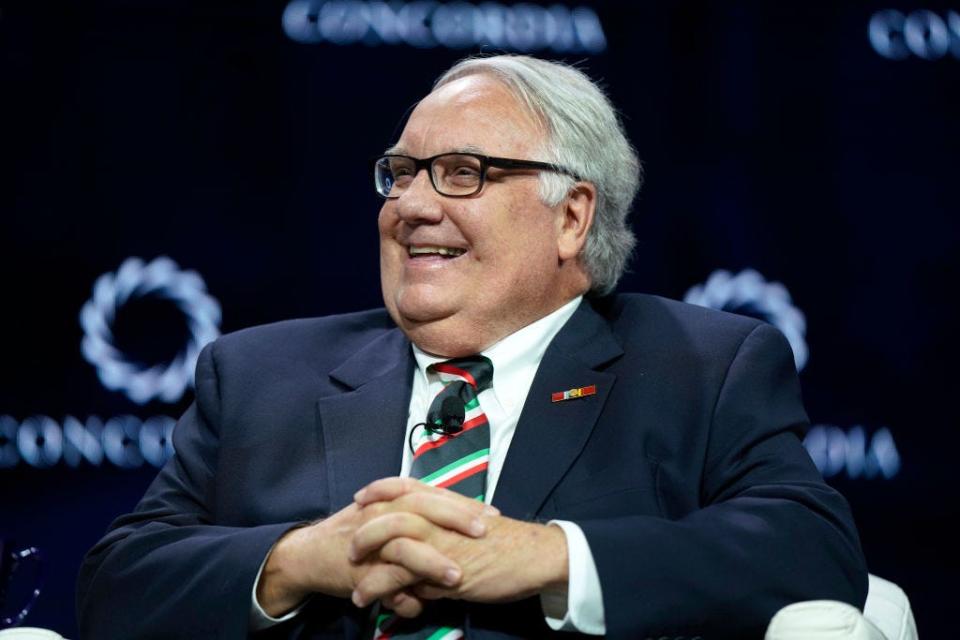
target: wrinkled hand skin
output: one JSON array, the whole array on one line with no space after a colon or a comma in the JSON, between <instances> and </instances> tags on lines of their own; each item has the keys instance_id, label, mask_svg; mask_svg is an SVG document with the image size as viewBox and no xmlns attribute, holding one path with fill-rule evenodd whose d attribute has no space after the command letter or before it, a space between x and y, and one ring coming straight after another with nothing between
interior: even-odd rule
<instances>
[{"instance_id":1,"label":"wrinkled hand skin","mask_svg":"<svg viewBox=\"0 0 960 640\"><path fill-rule=\"evenodd\" d=\"M388 478L373 483L356 494L355 499L365 522L353 533L349 555L355 566L361 567L352 597L356 606L364 606L376 600L405 618L420 615L425 600L448 598L490 603L512 601L547 592L564 593L568 584L566 537L559 528L505 518L491 509L481 512L479 519L484 527L463 531L463 524L457 521L463 512L478 502L447 490L433 488L410 478ZM444 573L454 566L459 570L449 576Z\"/></svg>"},{"instance_id":2,"label":"wrinkled hand skin","mask_svg":"<svg viewBox=\"0 0 960 640\"><path fill-rule=\"evenodd\" d=\"M355 533L373 519L386 515L387 507L381 505L364 508L357 504L351 504L328 518L287 532L273 547L264 566L257 590L257 601L268 615L278 617L293 609L315 592L345 598L351 596L367 574L375 570L377 576L386 576L398 585L393 591L428 579L439 585L456 585L463 573L457 564L433 549L419 548L414 556L404 552L409 543L398 540L370 552L355 561L351 559L350 550ZM432 527L447 527L465 539L484 534L483 515L487 507L476 501L422 500L411 491L392 500L390 509L403 515L398 518L406 522L430 522ZM408 595L404 600L413 615L423 607L418 598ZM388 559L396 553L406 564L393 563Z\"/></svg>"}]
</instances>

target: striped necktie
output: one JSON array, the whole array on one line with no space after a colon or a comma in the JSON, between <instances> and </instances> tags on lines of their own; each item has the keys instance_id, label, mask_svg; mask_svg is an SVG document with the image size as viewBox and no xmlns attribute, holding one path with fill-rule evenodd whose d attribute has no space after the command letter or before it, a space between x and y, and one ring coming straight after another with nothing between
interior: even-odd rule
<instances>
[{"instance_id":1,"label":"striped necktie","mask_svg":"<svg viewBox=\"0 0 960 640\"><path fill-rule=\"evenodd\" d=\"M428 367L427 372L438 375L444 387L433 400L427 413L426 425L442 425L441 408L446 398L454 397L463 402L465 411L463 429L455 435L445 435L427 428L413 434L413 459L410 475L432 486L444 488L481 501L485 500L490 441L489 423L479 404L478 395L492 386L493 366L488 358L478 355L438 363ZM462 624L463 618L457 607L445 606L445 601L429 602L423 615L413 620L405 620L393 614L386 613L378 616L375 640L397 639L410 640L452 640L463 637Z\"/></svg>"}]
</instances>

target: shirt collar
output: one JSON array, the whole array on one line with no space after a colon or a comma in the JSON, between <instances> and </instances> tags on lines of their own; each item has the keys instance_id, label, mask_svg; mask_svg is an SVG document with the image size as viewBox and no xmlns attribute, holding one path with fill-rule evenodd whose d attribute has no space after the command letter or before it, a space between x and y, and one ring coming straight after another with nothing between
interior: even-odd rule
<instances>
[{"instance_id":1,"label":"shirt collar","mask_svg":"<svg viewBox=\"0 0 960 640\"><path fill-rule=\"evenodd\" d=\"M582 296L578 296L551 313L507 336L480 353L490 359L494 367L493 390L501 406L510 413L523 405L532 380L549 344L574 313L582 300ZM430 365L447 360L427 353L414 344L412 346L418 369L418 374L426 379L426 370Z\"/></svg>"}]
</instances>

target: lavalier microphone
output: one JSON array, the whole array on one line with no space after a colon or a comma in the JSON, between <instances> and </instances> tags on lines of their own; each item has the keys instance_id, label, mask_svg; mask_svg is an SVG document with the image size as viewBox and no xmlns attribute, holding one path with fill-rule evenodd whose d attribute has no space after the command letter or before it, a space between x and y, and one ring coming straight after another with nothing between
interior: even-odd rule
<instances>
[{"instance_id":1,"label":"lavalier microphone","mask_svg":"<svg viewBox=\"0 0 960 640\"><path fill-rule=\"evenodd\" d=\"M465 404L459 397L451 395L442 399L435 423L425 422L416 424L411 430L408 441L411 452L414 451L412 442L413 436L418 427L422 427L430 433L454 436L462 431L465 418Z\"/></svg>"}]
</instances>

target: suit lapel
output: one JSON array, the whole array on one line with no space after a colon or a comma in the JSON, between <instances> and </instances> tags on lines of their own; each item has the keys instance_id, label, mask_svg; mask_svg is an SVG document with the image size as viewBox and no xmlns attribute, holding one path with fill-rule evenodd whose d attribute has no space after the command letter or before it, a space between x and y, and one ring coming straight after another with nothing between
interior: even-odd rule
<instances>
[{"instance_id":1,"label":"suit lapel","mask_svg":"<svg viewBox=\"0 0 960 640\"><path fill-rule=\"evenodd\" d=\"M346 387L346 391L319 398L317 402L317 421L322 433L329 478L332 513L348 505L357 490L376 479L398 475L400 471L409 406L414 361L409 343L399 330L393 330L379 337L331 372L330 377Z\"/></svg>"},{"instance_id":2,"label":"suit lapel","mask_svg":"<svg viewBox=\"0 0 960 640\"><path fill-rule=\"evenodd\" d=\"M554 339L544 355L527 397L495 491L493 502L506 516L527 520L533 519L550 493L582 450L593 429L616 378L614 374L599 370L602 365L622 355L623 351L606 322L585 299L575 313ZM554 403L550 400L552 393L596 384L597 395Z\"/></svg>"}]
</instances>

